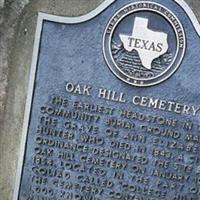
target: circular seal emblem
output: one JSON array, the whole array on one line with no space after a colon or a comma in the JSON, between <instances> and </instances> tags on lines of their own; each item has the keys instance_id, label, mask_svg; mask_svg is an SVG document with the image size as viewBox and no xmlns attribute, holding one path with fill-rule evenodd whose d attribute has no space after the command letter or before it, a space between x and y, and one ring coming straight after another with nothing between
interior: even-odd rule
<instances>
[{"instance_id":1,"label":"circular seal emblem","mask_svg":"<svg viewBox=\"0 0 200 200\"><path fill-rule=\"evenodd\" d=\"M111 70L118 78L127 83L136 86L151 86L160 83L168 78L177 70L180 65L184 55L186 46L186 42L184 30L178 18L167 8L159 4L146 1L144 2L132 3L122 8L112 17L107 26L104 34L103 45L104 56L108 65Z\"/></svg>"}]
</instances>

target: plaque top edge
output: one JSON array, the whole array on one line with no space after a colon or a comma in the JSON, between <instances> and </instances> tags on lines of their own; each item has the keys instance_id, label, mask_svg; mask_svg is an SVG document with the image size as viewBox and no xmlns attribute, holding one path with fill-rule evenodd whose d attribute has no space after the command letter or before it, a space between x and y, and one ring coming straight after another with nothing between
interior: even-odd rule
<instances>
[{"instance_id":1,"label":"plaque top edge","mask_svg":"<svg viewBox=\"0 0 200 200\"><path fill-rule=\"evenodd\" d=\"M46 20L59 23L72 24L82 23L88 21L92 19L98 15L106 9L112 4L118 1L119 0L105 0L96 8L88 13L77 17L67 17L49 14L41 12L39 12L38 16L38 20L41 21ZM200 37L200 24L196 16L191 8L185 0L171 0L177 3L185 12L185 14L189 17L192 24L199 37Z\"/></svg>"}]
</instances>

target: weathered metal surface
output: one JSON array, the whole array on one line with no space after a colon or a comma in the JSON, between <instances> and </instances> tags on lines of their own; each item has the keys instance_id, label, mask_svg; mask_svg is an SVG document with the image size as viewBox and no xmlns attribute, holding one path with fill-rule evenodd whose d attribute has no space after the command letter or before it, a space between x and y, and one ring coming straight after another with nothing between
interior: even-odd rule
<instances>
[{"instance_id":1,"label":"weathered metal surface","mask_svg":"<svg viewBox=\"0 0 200 200\"><path fill-rule=\"evenodd\" d=\"M103 37L110 20L118 10L130 3L135 3L135 1L117 1L103 12L106 5L81 18L69 18L55 17L43 14L39 16L31 75L30 92L28 98L27 110L24 129L24 143L22 156L25 152L21 174L19 174L18 184L16 188L15 199L143 199L172 199L177 200L188 199L199 200L199 169L200 163L199 150L200 146L199 133L199 117L200 105L198 96L199 75L200 71L199 67L198 51L200 47L199 42L198 27L191 22L193 21L183 8L174 1L149 1L149 4L160 3L161 9L157 12L145 10L139 12L147 12L139 18L153 19L150 13L161 15L163 6L172 12L178 18L183 29L179 27L179 33L184 30L186 36L183 45L185 53L180 56L177 68L168 78L151 87L137 87L130 85L126 81L120 80L110 71L109 64L105 60L106 55L103 51ZM160 22L156 20L147 27L153 32L169 34ZM126 24L129 30L125 33L119 30L120 34L128 35L133 28L134 20L137 16L137 11L131 22ZM172 41L177 45L171 45L169 40L167 50L173 52L178 46L178 36ZM95 18L94 12L103 11ZM146 35L141 33L141 40L145 39ZM134 50L139 51L137 44ZM140 55L141 63L145 62ZM165 19L167 23L171 26L170 22Z\"/></svg>"}]
</instances>

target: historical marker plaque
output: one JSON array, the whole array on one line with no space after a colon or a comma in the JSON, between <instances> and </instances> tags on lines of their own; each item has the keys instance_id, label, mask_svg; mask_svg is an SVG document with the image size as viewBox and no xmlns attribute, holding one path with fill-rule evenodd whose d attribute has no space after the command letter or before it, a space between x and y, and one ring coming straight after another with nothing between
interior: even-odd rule
<instances>
[{"instance_id":1,"label":"historical marker plaque","mask_svg":"<svg viewBox=\"0 0 200 200\"><path fill-rule=\"evenodd\" d=\"M30 86L25 117L22 151L17 182L13 200L151 200L200 200L200 99L199 95L200 75L200 62L199 58L200 42L200 27L193 13L184 1L168 0L139 1L129 0L107 0L91 13L81 17L73 18L58 17L39 13L31 74Z\"/></svg>"}]
</instances>

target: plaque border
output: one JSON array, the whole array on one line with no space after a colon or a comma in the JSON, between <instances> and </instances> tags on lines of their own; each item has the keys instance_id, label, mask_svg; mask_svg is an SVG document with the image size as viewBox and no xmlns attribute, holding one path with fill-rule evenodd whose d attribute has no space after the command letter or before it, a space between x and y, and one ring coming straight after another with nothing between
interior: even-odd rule
<instances>
[{"instance_id":1,"label":"plaque border","mask_svg":"<svg viewBox=\"0 0 200 200\"><path fill-rule=\"evenodd\" d=\"M21 182L23 165L24 165L24 160L26 149L26 145L28 133L29 124L30 120L30 115L32 107L32 102L34 90L38 59L40 42L41 40L41 35L44 21L48 21L67 24L76 24L85 22L91 20L102 12L112 4L118 0L105 0L104 2L100 4L97 8L86 14L81 16L75 17L66 17L53 15L40 12L38 12L38 17L37 21L36 28L34 43L32 57L32 62L30 70L28 89L25 108L23 124L21 141L19 154L18 163L16 174L16 179L14 187L13 197L12 200L18 200ZM185 1L186 0L171 0L178 4L189 18L195 30L199 37L200 37L200 24L197 18L194 13L190 7Z\"/></svg>"}]
</instances>

